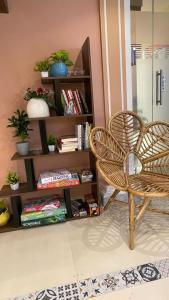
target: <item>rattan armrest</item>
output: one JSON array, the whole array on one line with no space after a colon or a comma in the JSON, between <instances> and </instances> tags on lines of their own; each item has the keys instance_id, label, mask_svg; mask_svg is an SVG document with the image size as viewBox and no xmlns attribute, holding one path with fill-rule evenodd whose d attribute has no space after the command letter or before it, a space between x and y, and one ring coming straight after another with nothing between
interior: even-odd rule
<instances>
[{"instance_id":1,"label":"rattan armrest","mask_svg":"<svg viewBox=\"0 0 169 300\"><path fill-rule=\"evenodd\" d=\"M105 160L98 160L96 165L98 170L101 174L106 182L111 185L115 188L122 191L126 191L128 187L128 182L126 174L124 172L123 168L123 164L117 164L116 162L112 162Z\"/></svg>"}]
</instances>

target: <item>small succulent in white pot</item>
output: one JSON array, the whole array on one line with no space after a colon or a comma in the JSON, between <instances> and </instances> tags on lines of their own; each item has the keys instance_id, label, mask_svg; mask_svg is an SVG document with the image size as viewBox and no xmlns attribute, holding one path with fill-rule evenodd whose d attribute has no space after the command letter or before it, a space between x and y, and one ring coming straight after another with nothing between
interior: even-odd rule
<instances>
[{"instance_id":1,"label":"small succulent in white pot","mask_svg":"<svg viewBox=\"0 0 169 300\"><path fill-rule=\"evenodd\" d=\"M51 134L50 134L47 141L48 145L49 152L54 152L56 149L56 138Z\"/></svg>"},{"instance_id":2,"label":"small succulent in white pot","mask_svg":"<svg viewBox=\"0 0 169 300\"><path fill-rule=\"evenodd\" d=\"M48 58L45 59L41 61L39 61L35 64L34 71L40 72L41 73L41 77L48 77L49 75L50 63Z\"/></svg>"},{"instance_id":3,"label":"small succulent in white pot","mask_svg":"<svg viewBox=\"0 0 169 300\"><path fill-rule=\"evenodd\" d=\"M17 176L16 172L12 172L12 171L8 173L7 178L7 182L10 186L12 190L18 190L19 188L19 176Z\"/></svg>"}]
</instances>

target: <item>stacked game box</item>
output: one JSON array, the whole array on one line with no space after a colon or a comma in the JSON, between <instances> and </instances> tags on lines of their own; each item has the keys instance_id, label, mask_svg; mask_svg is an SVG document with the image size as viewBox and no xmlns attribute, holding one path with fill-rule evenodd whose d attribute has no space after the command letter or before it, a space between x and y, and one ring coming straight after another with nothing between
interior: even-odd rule
<instances>
[{"instance_id":1,"label":"stacked game box","mask_svg":"<svg viewBox=\"0 0 169 300\"><path fill-rule=\"evenodd\" d=\"M21 223L24 228L50 224L52 224L62 222L64 222L66 213L67 213L64 200L58 195L51 195L53 196L48 196L31 199L28 199L27 204L26 202L23 206L21 217Z\"/></svg>"},{"instance_id":2,"label":"stacked game box","mask_svg":"<svg viewBox=\"0 0 169 300\"><path fill-rule=\"evenodd\" d=\"M37 189L46 189L53 188L76 185L80 184L79 178L77 172L70 171L65 169L61 169L59 170L55 170L47 172L41 173L37 184Z\"/></svg>"}]
</instances>

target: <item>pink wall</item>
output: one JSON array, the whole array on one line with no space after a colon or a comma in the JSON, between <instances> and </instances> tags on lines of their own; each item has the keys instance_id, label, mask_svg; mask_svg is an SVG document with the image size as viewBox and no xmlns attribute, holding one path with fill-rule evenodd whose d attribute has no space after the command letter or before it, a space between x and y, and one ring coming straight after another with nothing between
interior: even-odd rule
<instances>
[{"instance_id":1,"label":"pink wall","mask_svg":"<svg viewBox=\"0 0 169 300\"><path fill-rule=\"evenodd\" d=\"M8 117L18 108L25 108L26 103L23 99L24 90L31 86L40 85L40 75L32 70L36 61L44 57L49 55L56 50L63 49L68 49L73 59L82 45L86 37L90 36L91 46L93 85L96 125L104 125L104 107L102 77L100 36L99 13L98 4L97 0L28 0L8 0L10 13L8 14L0 14L0 76L0 117L1 121L0 126L0 185L5 184L5 176L9 169L16 169L23 177L22 170L23 165L21 162L17 164L9 160L15 151L15 140L12 136L12 130L6 127Z\"/></svg>"}]
</instances>

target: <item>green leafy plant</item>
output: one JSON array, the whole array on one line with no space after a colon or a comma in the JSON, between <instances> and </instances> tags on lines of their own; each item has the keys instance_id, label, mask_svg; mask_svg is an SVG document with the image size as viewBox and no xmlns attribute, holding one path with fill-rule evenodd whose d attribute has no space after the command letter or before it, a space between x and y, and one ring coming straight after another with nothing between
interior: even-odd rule
<instances>
[{"instance_id":1,"label":"green leafy plant","mask_svg":"<svg viewBox=\"0 0 169 300\"><path fill-rule=\"evenodd\" d=\"M17 172L14 172L10 171L12 172L9 171L7 175L7 183L10 184L17 184L15 183L19 182L19 178L16 173Z\"/></svg>"},{"instance_id":2,"label":"green leafy plant","mask_svg":"<svg viewBox=\"0 0 169 300\"><path fill-rule=\"evenodd\" d=\"M47 141L48 145L56 145L57 143L57 141L55 137L51 134L50 134Z\"/></svg>"},{"instance_id":3,"label":"green leafy plant","mask_svg":"<svg viewBox=\"0 0 169 300\"><path fill-rule=\"evenodd\" d=\"M69 58L69 53L65 50L60 50L51 54L50 58L53 63L57 63L62 62L66 65L68 66L72 66L73 64L73 63Z\"/></svg>"},{"instance_id":4,"label":"green leafy plant","mask_svg":"<svg viewBox=\"0 0 169 300\"><path fill-rule=\"evenodd\" d=\"M26 112L23 110L24 111L17 110L12 117L8 119L9 123L7 126L8 127L16 128L15 129L15 137L20 137L21 141L24 142L29 136L28 131L32 129L29 129L28 127L30 123L29 119L28 121L28 116Z\"/></svg>"},{"instance_id":5,"label":"green leafy plant","mask_svg":"<svg viewBox=\"0 0 169 300\"><path fill-rule=\"evenodd\" d=\"M48 71L50 68L50 63L48 58L46 59L45 59L41 61L39 61L35 64L34 71L43 72L44 71Z\"/></svg>"}]
</instances>

